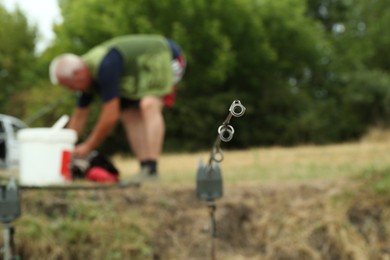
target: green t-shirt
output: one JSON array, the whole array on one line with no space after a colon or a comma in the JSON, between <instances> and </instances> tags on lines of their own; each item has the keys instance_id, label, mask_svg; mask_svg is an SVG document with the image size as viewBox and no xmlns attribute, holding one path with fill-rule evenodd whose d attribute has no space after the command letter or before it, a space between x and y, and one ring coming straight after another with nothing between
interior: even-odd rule
<instances>
[{"instance_id":1,"label":"green t-shirt","mask_svg":"<svg viewBox=\"0 0 390 260\"><path fill-rule=\"evenodd\" d=\"M102 62L107 53L114 48L120 53L123 59L123 70L120 82L120 96L125 98L134 99L138 99L147 95L162 96L171 92L173 85L173 78L171 66L172 54L168 43L165 37L156 35L130 35L117 37L103 43L93 48L85 54L82 57L90 69L93 76L96 80L99 71L101 67Z\"/></svg>"}]
</instances>

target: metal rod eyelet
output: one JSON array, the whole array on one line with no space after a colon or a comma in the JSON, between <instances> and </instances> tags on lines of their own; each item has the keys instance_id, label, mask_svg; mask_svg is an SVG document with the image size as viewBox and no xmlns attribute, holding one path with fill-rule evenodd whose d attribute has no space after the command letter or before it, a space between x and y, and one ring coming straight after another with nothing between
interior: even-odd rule
<instances>
[{"instance_id":1,"label":"metal rod eyelet","mask_svg":"<svg viewBox=\"0 0 390 260\"><path fill-rule=\"evenodd\" d=\"M241 117L245 112L246 108L243 106L239 100L234 100L229 109L230 112L233 116L237 117Z\"/></svg>"},{"instance_id":2,"label":"metal rod eyelet","mask_svg":"<svg viewBox=\"0 0 390 260\"><path fill-rule=\"evenodd\" d=\"M218 129L218 133L221 140L225 142L230 142L228 141L232 140L234 132L234 128L230 125L221 125Z\"/></svg>"},{"instance_id":3,"label":"metal rod eyelet","mask_svg":"<svg viewBox=\"0 0 390 260\"><path fill-rule=\"evenodd\" d=\"M223 161L224 157L223 152L219 149L215 151L212 154L212 159L216 162L218 163Z\"/></svg>"}]
</instances>

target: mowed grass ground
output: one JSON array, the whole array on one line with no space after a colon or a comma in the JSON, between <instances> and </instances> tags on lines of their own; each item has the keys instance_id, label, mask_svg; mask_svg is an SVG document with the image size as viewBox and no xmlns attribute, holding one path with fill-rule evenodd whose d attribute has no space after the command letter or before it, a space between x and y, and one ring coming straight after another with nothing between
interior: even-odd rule
<instances>
[{"instance_id":1,"label":"mowed grass ground","mask_svg":"<svg viewBox=\"0 0 390 260\"><path fill-rule=\"evenodd\" d=\"M216 212L217 237L215 241L216 259L238 260L243 259L291 259L295 260L310 259L339 259L343 260L390 259L390 133L374 130L360 141L356 142L320 146L314 145L303 145L295 147L261 147L240 151L229 150L229 143L223 143L224 159L220 164L224 182L224 196L216 201ZM185 259L193 260L211 259L210 221L207 203L197 199L195 193L196 173L199 161L208 162L210 152L206 151L192 154L163 154L160 159L160 181L156 183L146 183L137 188L107 190L55 191L22 190L22 215L15 223L17 228L16 239L17 252L24 259ZM124 178L130 177L138 171L138 164L133 157L116 155L112 159ZM381 196L377 191L385 192Z\"/></svg>"},{"instance_id":2,"label":"mowed grass ground","mask_svg":"<svg viewBox=\"0 0 390 260\"><path fill-rule=\"evenodd\" d=\"M229 143L221 143L224 159L220 164L225 185L244 183L259 184L266 184L286 182L341 180L360 173L366 170L381 170L390 167L390 134L379 130L373 130L365 137L361 141L341 144L323 145L306 145L288 148L283 147L256 148L239 151L229 150ZM210 151L188 154L162 154L159 164L162 185L193 185L195 181L197 168L200 161L207 163L210 157ZM114 156L113 161L124 177L130 176L138 171L138 164L134 158L128 157Z\"/></svg>"},{"instance_id":3,"label":"mowed grass ground","mask_svg":"<svg viewBox=\"0 0 390 260\"><path fill-rule=\"evenodd\" d=\"M389 178L390 160L390 132L373 130L359 141L349 143L326 145L303 145L289 148L283 147L256 148L240 151L227 150L229 143L221 144L225 150L221 168L224 181L224 195L217 203L217 221L218 235L216 252L220 259L377 259L390 259L390 220L389 195L378 196L378 191L389 194L390 182ZM170 190L175 198L170 202L178 207L167 208L169 217L161 221L156 236L153 249L161 259L208 259L210 242L206 242L208 232L200 231L205 224L206 211L205 204L192 204L195 199L194 195L196 172L200 160L207 162L210 156L209 152L188 154L164 154L160 161L161 180L158 186L148 185L144 187L148 197L167 197L158 192ZM114 162L127 177L138 170L137 162L131 158L114 157Z\"/></svg>"}]
</instances>

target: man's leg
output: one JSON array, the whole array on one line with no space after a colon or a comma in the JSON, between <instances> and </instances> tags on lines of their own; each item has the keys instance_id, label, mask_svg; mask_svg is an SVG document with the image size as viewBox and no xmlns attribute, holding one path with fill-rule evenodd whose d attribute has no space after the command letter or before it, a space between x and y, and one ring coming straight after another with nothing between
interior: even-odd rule
<instances>
[{"instance_id":1,"label":"man's leg","mask_svg":"<svg viewBox=\"0 0 390 260\"><path fill-rule=\"evenodd\" d=\"M165 125L162 111L164 104L161 98L149 96L143 98L140 102L139 109L128 109L122 112L122 120L126 130L128 140L136 157L141 162L141 167L147 167L149 172L157 173L157 161L161 153L165 131Z\"/></svg>"},{"instance_id":2,"label":"man's leg","mask_svg":"<svg viewBox=\"0 0 390 260\"><path fill-rule=\"evenodd\" d=\"M127 109L122 112L122 122L125 129L128 142L134 154L138 161L146 160L148 155L146 148L146 139L144 122L139 109Z\"/></svg>"},{"instance_id":3,"label":"man's leg","mask_svg":"<svg viewBox=\"0 0 390 260\"><path fill-rule=\"evenodd\" d=\"M164 105L163 101L160 97L148 96L141 99L140 104L140 112L142 116L144 124L146 139L146 144L147 156L149 160L158 160L162 150L163 145L163 141L165 133L165 127L164 118L162 112Z\"/></svg>"}]
</instances>

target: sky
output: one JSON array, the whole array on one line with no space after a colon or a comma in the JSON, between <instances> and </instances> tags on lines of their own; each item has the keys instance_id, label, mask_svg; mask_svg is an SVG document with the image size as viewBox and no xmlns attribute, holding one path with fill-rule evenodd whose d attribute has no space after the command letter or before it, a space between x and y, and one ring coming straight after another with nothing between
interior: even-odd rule
<instances>
[{"instance_id":1,"label":"sky","mask_svg":"<svg viewBox=\"0 0 390 260\"><path fill-rule=\"evenodd\" d=\"M58 5L57 0L0 0L0 2L7 10L11 11L15 10L16 6L19 6L22 11L26 16L28 20L30 25L36 24L39 32L37 44L36 51L39 52L43 51L54 38L54 34L52 28L54 22L58 23L62 21Z\"/></svg>"}]
</instances>

